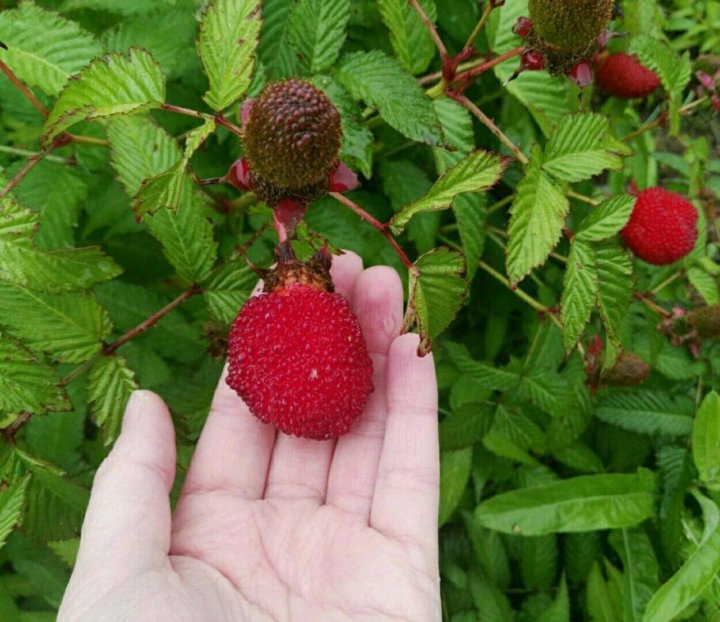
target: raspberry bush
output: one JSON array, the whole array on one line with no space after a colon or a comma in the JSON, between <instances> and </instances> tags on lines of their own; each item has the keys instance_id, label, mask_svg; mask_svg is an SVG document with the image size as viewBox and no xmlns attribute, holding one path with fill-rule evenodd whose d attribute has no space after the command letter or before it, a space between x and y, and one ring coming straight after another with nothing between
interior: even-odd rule
<instances>
[{"instance_id":1,"label":"raspberry bush","mask_svg":"<svg viewBox=\"0 0 720 622\"><path fill-rule=\"evenodd\" d=\"M391 264L407 287L405 329L421 334L420 355L433 350L441 387L441 572L445 621L720 621L720 395L720 220L720 76L718 2L711 0L588 2L584 0L150 0L37 0L3 3L0 13L0 540L0 620L53 620L72 566L93 474L115 439L127 399L137 386L158 391L171 406L178 434L179 480L188 463L228 349L228 332L258 279L277 260L297 266L325 263L339 248L357 251L367 264ZM304 433L319 438L344 432L369 392L367 355L347 306L328 291L304 284L276 288L246 307L249 316L270 297L298 290L305 306L287 311L304 323L303 309L336 314L359 362L333 383L358 375L360 392L330 406L350 417ZM311 401L315 366L304 379ZM258 408L273 398L257 393ZM238 370L237 391L248 391Z\"/></svg>"}]
</instances>

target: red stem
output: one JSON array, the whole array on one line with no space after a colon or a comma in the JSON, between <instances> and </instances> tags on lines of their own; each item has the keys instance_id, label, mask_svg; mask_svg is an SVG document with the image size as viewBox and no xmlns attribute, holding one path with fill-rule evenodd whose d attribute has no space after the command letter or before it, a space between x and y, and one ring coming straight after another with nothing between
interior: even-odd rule
<instances>
[{"instance_id":1,"label":"red stem","mask_svg":"<svg viewBox=\"0 0 720 622\"><path fill-rule=\"evenodd\" d=\"M17 77L14 73L4 62L0 61L0 69L13 83L36 109L46 118L48 115L48 111L38 99L34 95L26 85L21 81Z\"/></svg>"},{"instance_id":2,"label":"red stem","mask_svg":"<svg viewBox=\"0 0 720 622\"><path fill-rule=\"evenodd\" d=\"M434 42L440 54L444 66L449 57L446 47L439 36L435 27L417 0L407 0L420 17L424 25Z\"/></svg>"},{"instance_id":3,"label":"red stem","mask_svg":"<svg viewBox=\"0 0 720 622\"><path fill-rule=\"evenodd\" d=\"M242 129L220 115L213 115L170 104L162 104L160 108L167 111L192 117L202 119L213 119L217 124L222 126L239 136L242 136Z\"/></svg>"},{"instance_id":4,"label":"red stem","mask_svg":"<svg viewBox=\"0 0 720 622\"><path fill-rule=\"evenodd\" d=\"M471 80L499 64L514 57L521 55L525 49L525 46L519 46L508 51L494 58L483 64L468 70L458 75L456 79L465 82Z\"/></svg>"}]
</instances>

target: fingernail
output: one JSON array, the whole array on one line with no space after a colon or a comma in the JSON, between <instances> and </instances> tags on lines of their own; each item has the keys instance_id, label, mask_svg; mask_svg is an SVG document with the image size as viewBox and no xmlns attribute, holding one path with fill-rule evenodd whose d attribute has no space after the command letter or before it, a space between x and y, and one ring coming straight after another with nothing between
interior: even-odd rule
<instances>
[{"instance_id":1,"label":"fingernail","mask_svg":"<svg viewBox=\"0 0 720 622\"><path fill-rule=\"evenodd\" d=\"M144 411L146 410L148 398L148 392L143 390L134 390L127 403L122 423L122 432L128 432L143 415Z\"/></svg>"}]
</instances>

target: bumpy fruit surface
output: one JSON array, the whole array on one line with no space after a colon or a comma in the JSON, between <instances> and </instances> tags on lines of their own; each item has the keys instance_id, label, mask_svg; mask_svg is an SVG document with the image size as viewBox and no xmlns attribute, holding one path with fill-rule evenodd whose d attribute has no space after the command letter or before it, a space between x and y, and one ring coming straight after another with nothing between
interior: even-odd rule
<instances>
[{"instance_id":1,"label":"bumpy fruit surface","mask_svg":"<svg viewBox=\"0 0 720 622\"><path fill-rule=\"evenodd\" d=\"M284 433L314 439L330 439L346 433L362 411L372 390L372 364L358 320L344 297L325 288L321 281L299 264L296 274L275 274L265 282L271 287L268 292L248 300L239 313L231 329L228 346L229 371L227 382L241 397L254 415L263 421L274 425Z\"/></svg>"},{"instance_id":2,"label":"bumpy fruit surface","mask_svg":"<svg viewBox=\"0 0 720 622\"><path fill-rule=\"evenodd\" d=\"M603 382L608 385L619 387L630 387L640 385L646 381L650 373L650 369L647 363L640 357L634 353L626 352L622 352L618 358L615 364L603 377Z\"/></svg>"},{"instance_id":3,"label":"bumpy fruit surface","mask_svg":"<svg viewBox=\"0 0 720 622\"><path fill-rule=\"evenodd\" d=\"M596 78L598 83L604 91L611 95L628 99L645 97L655 91L660 85L660 80L654 72L642 65L635 56L624 53L616 53L608 56L596 69Z\"/></svg>"},{"instance_id":4,"label":"bumpy fruit surface","mask_svg":"<svg viewBox=\"0 0 720 622\"><path fill-rule=\"evenodd\" d=\"M268 85L252 106L245 126L244 141L245 153L257 182L260 186L267 185L286 190L298 190L320 184L327 186L328 173L337 161L342 136L340 116L337 110L323 92L303 80L290 79Z\"/></svg>"},{"instance_id":5,"label":"bumpy fruit surface","mask_svg":"<svg viewBox=\"0 0 720 622\"><path fill-rule=\"evenodd\" d=\"M715 304L694 309L688 314L687 318L689 323L695 330L699 339L712 339L720 337L720 304Z\"/></svg>"},{"instance_id":6,"label":"bumpy fruit surface","mask_svg":"<svg viewBox=\"0 0 720 622\"><path fill-rule=\"evenodd\" d=\"M621 232L621 236L630 250L641 259L651 264L660 265L670 264L686 256L694 247L697 237L697 223L698 213L694 206L682 196L659 187L651 187L639 193L629 222Z\"/></svg>"},{"instance_id":7,"label":"bumpy fruit surface","mask_svg":"<svg viewBox=\"0 0 720 622\"><path fill-rule=\"evenodd\" d=\"M613 0L530 0L528 5L535 32L545 44L561 50L574 51L583 51L595 43L597 39L604 30L612 15Z\"/></svg>"}]
</instances>

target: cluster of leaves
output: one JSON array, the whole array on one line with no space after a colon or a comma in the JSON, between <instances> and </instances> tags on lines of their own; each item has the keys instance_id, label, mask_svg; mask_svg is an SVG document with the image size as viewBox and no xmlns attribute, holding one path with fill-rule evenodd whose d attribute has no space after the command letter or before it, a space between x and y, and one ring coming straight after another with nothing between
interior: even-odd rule
<instances>
[{"instance_id":1,"label":"cluster of leaves","mask_svg":"<svg viewBox=\"0 0 720 622\"><path fill-rule=\"evenodd\" d=\"M328 196L311 205L297 245L300 251L320 234L334 247L352 249L371 264L393 264L408 284L408 322L434 347L441 389L441 569L446 620L635 621L720 620L720 399L717 390L720 348L708 342L695 358L657 332L658 309L720 302L716 195L720 195L720 165L710 109L693 102L691 57L710 48L717 3L684 3L666 15L655 0L625 2L625 18L613 27L631 34L611 44L636 54L661 77L663 93L639 104L610 99L539 72L526 72L507 84L518 60L496 64L460 97L448 97L436 85L441 59L423 20L406 0L245 0L126 0L35 0L0 11L0 60L13 80L0 77L0 355L0 620L52 620L71 570L92 476L116 436L127 397L138 385L161 393L172 409L178 433L179 486L222 367L226 329L256 280L245 259L267 266L275 243L269 207L225 187L201 190L193 180L221 176L241 154L239 103L271 80L303 75L325 91L341 112L344 131L342 159L361 176L362 188L347 195L395 235L413 263L408 271L380 233ZM642 188L661 183L694 199L701 208L698 245L680 265L654 269L634 262L617 237L632 211L629 181ZM419 3L450 52L461 52L482 14L490 19L476 36L472 67L521 46L511 27L527 10L526 0L498 3L423 0ZM599 334L605 343L603 365L609 369L624 349L641 355L653 370L642 389L598 389L587 382L584 340Z\"/></svg>"}]
</instances>

